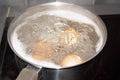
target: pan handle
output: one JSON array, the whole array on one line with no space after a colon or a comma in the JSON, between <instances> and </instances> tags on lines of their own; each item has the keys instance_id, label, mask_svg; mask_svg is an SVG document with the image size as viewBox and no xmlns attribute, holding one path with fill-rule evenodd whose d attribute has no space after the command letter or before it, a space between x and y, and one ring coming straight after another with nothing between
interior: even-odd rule
<instances>
[{"instance_id":1,"label":"pan handle","mask_svg":"<svg viewBox=\"0 0 120 80\"><path fill-rule=\"evenodd\" d=\"M43 68L41 67L42 68L37 68L31 65L27 65L26 67L22 69L22 70L18 76L16 80L38 80L38 75L39 71Z\"/></svg>"}]
</instances>

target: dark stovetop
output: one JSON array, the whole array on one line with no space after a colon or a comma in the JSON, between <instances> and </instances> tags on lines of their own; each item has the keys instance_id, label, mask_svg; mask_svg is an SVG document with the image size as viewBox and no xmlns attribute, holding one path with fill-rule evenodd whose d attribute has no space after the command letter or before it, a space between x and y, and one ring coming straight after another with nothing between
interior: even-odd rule
<instances>
[{"instance_id":1,"label":"dark stovetop","mask_svg":"<svg viewBox=\"0 0 120 80\"><path fill-rule=\"evenodd\" d=\"M100 55L101 53L101 64L102 66L99 72L100 73L96 73L95 78L91 79L94 80L120 80L119 75L120 77L120 71L119 67L120 68L119 64L120 62L119 63L120 57L120 48L119 50L120 44L120 15L106 15L108 16L103 15L105 16L100 16L106 25L108 33L108 37L107 42L104 48L101 52ZM19 65L17 63L15 59L15 55L14 54L10 48L7 42L7 30L9 26L10 22L14 19L12 17L8 17L6 20L6 23L2 39L0 46L0 80L15 80L15 79L19 73L21 69Z\"/></svg>"}]
</instances>

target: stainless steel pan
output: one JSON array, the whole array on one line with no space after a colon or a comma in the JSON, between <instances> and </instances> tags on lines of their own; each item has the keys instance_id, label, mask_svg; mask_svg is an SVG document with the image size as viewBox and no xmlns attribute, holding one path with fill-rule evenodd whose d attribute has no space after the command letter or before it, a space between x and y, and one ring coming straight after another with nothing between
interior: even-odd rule
<instances>
[{"instance_id":1,"label":"stainless steel pan","mask_svg":"<svg viewBox=\"0 0 120 80\"><path fill-rule=\"evenodd\" d=\"M102 37L101 44L97 50L95 55L91 57L85 61L81 64L73 66L71 67L74 68L76 66L82 66L80 65L84 64L92 59L98 55L103 48L106 42L107 37L107 33L106 28L104 24L100 18L93 13L89 11L88 10L76 5L67 3L58 2L54 2L52 3L48 3L40 5L35 6L28 9L22 14L13 21L9 28L8 33L8 41L10 46L16 55L30 64L31 64L39 69L36 71L38 71L42 68L54 69L55 71L63 69L68 69L66 68L61 68L57 69L59 68L50 67L46 66L48 67L38 64L40 63L35 62L32 60L31 60L22 53L21 54L21 50L19 53L18 49L16 49L13 45L11 37L12 37L13 33L17 26L24 22L27 18L28 20L28 17L35 14L35 13L49 11L55 11L53 10L62 11L60 10L65 11L71 11L78 14L83 15L88 18L91 19L92 23L93 21L96 26L97 24L97 30L98 28ZM22 74L24 73L25 75L26 70L29 73L29 71L31 71L30 73L31 73L32 72L33 74L35 70L32 68L34 67L30 68L32 67L27 67L27 69L22 69L25 70L21 72L23 72ZM21 77L23 75L20 75L17 80L19 80ZM28 76L26 75L23 77L21 78L24 78L26 76ZM20 44L15 44L18 45ZM21 79L24 80L25 80L25 79ZM29 74L30 76L31 74Z\"/></svg>"}]
</instances>

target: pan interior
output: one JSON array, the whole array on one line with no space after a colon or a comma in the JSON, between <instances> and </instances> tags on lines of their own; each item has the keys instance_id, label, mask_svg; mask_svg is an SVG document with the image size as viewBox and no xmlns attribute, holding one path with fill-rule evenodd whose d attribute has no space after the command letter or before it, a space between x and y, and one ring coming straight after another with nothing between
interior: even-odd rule
<instances>
[{"instance_id":1,"label":"pan interior","mask_svg":"<svg viewBox=\"0 0 120 80\"><path fill-rule=\"evenodd\" d=\"M61 62L63 58L67 55L72 54L74 54L80 57L82 61L80 64L81 64L87 61L94 56L97 55L98 50L99 50L103 43L103 40L101 32L95 23L89 18L84 15L79 14L71 11L57 10L49 10L47 11L39 12L32 15L26 18L25 19L23 22L16 26L16 27L13 33L12 32L11 42L13 46L13 47L17 53L17 55L28 62L33 64L37 66L38 67L42 67L40 66L51 68L62 68L61 66Z\"/></svg>"}]
</instances>

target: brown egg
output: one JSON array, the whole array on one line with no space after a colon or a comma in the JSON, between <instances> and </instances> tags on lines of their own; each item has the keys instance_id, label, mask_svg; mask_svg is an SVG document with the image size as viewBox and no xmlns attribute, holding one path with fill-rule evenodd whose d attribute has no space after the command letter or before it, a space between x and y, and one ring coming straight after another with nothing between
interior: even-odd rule
<instances>
[{"instance_id":1,"label":"brown egg","mask_svg":"<svg viewBox=\"0 0 120 80\"><path fill-rule=\"evenodd\" d=\"M54 46L50 44L45 40L39 40L41 41L37 41L33 47L31 53L32 53L32 57L35 59L40 60L46 60L51 57L51 56L54 52L55 50Z\"/></svg>"},{"instance_id":2,"label":"brown egg","mask_svg":"<svg viewBox=\"0 0 120 80\"><path fill-rule=\"evenodd\" d=\"M61 64L62 67L68 67L77 65L81 63L82 63L82 59L78 56L74 54L70 54L66 56L65 56L62 61Z\"/></svg>"},{"instance_id":3,"label":"brown egg","mask_svg":"<svg viewBox=\"0 0 120 80\"><path fill-rule=\"evenodd\" d=\"M64 46L71 45L75 43L76 43L78 35L78 33L72 28L67 28L65 31L60 34L59 39L59 43Z\"/></svg>"}]
</instances>

